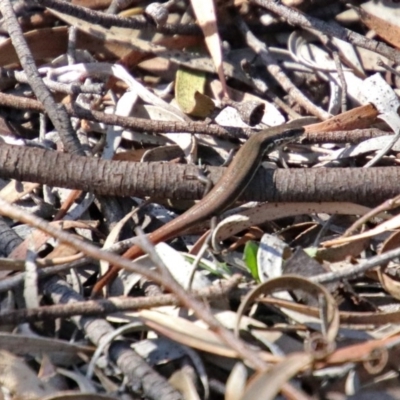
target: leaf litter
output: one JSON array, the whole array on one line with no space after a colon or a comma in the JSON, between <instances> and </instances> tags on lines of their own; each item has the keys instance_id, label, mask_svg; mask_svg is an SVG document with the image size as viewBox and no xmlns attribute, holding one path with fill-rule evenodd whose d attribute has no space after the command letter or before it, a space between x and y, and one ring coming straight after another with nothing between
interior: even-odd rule
<instances>
[{"instance_id":1,"label":"leaf litter","mask_svg":"<svg viewBox=\"0 0 400 400\"><path fill-rule=\"evenodd\" d=\"M200 196L192 175L179 182L172 176L162 176L162 184L173 189L168 200L150 171L143 180L155 184L148 197L101 198L87 181L87 190L78 190L60 179L34 181L31 175L7 174L0 167L2 201L19 206L18 213L1 206L1 292L0 384L3 397L23 399L99 398L194 399L314 399L400 398L398 379L399 326L399 258L398 185L391 185L399 159L398 73L392 61L398 59L398 10L370 1L352 8L336 2L331 9L306 1L278 4L279 19L272 11L274 2L262 0L220 2L171 0L163 3L137 2L97 4L89 0L67 4L58 0L39 0L37 5L22 1L13 3L18 22L40 73L57 102L71 108L71 122L86 156L135 163L157 160L153 174L160 174L157 165L193 164L211 170L228 162L249 133L303 117L321 117L326 120L309 119L304 140L268 154L261 166L274 174L265 187L257 175L246 198L263 198L257 191L288 187L289 194L262 202L237 202L212 225L207 221L180 235L179 240L157 245L132 264L135 271L122 270L100 299L91 299L91 288L111 263L100 249L121 253L162 224L189 208L192 200ZM42 149L63 152L66 140L54 128L38 104L26 109L21 100L34 98L28 71L21 68L9 26L3 18L0 48L1 83L0 134L9 151ZM322 201L304 201L303 193L322 190L314 181L291 181L291 171L317 169L338 172ZM380 172L374 182L350 180L341 171L365 168ZM169 270L188 295L169 290L165 277ZM336 38L319 29L315 15L325 15ZM379 203L368 197L369 186L391 195ZM212 126L222 127L230 139L209 135ZM363 32L364 44L356 43L349 30ZM314 28L302 26L301 13L308 14ZM171 122L188 124L188 131L171 129ZM139 118L147 124L145 129L131 129ZM374 50L373 34L381 44L379 55ZM87 110L89 118L78 117L77 110ZM110 121L112 115L120 115L120 125ZM249 113L258 122L248 127ZM383 43L390 45L382 56Z\"/></svg>"}]
</instances>

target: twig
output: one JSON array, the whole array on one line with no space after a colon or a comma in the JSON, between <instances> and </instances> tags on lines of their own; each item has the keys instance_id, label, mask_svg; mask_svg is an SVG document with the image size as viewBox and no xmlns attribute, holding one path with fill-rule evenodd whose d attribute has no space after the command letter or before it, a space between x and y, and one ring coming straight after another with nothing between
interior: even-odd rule
<instances>
[{"instance_id":1,"label":"twig","mask_svg":"<svg viewBox=\"0 0 400 400\"><path fill-rule=\"evenodd\" d=\"M66 112L62 104L57 104L49 91L43 82L36 67L34 59L28 47L12 7L10 0L0 1L0 10L3 16L9 35L22 66L27 75L30 84L36 96L43 104L49 117L53 123L59 134L67 151L74 154L84 155L83 151Z\"/></svg>"},{"instance_id":2,"label":"twig","mask_svg":"<svg viewBox=\"0 0 400 400\"><path fill-rule=\"evenodd\" d=\"M95 259L102 259L113 265L144 276L156 282L175 294L185 307L192 309L198 318L206 322L211 330L215 332L225 343L237 352L240 356L249 361L252 366L258 370L264 370L266 366L265 362L259 358L258 354L246 346L242 341L237 339L230 331L223 327L215 317L206 309L202 303L194 299L192 295L188 294L174 279L166 279L165 273L161 278L160 274L147 268L131 262L121 257L98 248L88 243L84 243L80 240L69 234L49 224L45 221L33 215L28 214L0 198L0 213L14 219L39 229Z\"/></svg>"},{"instance_id":3,"label":"twig","mask_svg":"<svg viewBox=\"0 0 400 400\"><path fill-rule=\"evenodd\" d=\"M170 35L180 34L187 35L201 35L201 30L196 24L167 24L157 27L149 22L142 16L138 16L134 18L123 18L116 15L108 14L103 12L91 10L87 8L71 4L64 1L54 0L37 0L38 3L46 7L52 8L61 12L95 24L101 25L107 28L114 26L139 30L151 30Z\"/></svg>"},{"instance_id":4,"label":"twig","mask_svg":"<svg viewBox=\"0 0 400 400\"><path fill-rule=\"evenodd\" d=\"M97 300L87 300L70 304L46 306L35 308L4 312L0 314L0 325L9 324L15 325L24 322L30 322L44 320L52 320L58 318L67 318L75 315L98 316L102 316L118 312L152 308L164 306L178 306L182 304L174 294L164 294L153 297L119 297ZM235 275L217 286L213 286L193 292L194 298L198 300L207 299L209 300L216 299L228 294L239 282L242 279L240 275Z\"/></svg>"},{"instance_id":5,"label":"twig","mask_svg":"<svg viewBox=\"0 0 400 400\"><path fill-rule=\"evenodd\" d=\"M343 68L342 64L340 60L339 54L337 50L332 50L332 54L337 70L339 78L341 85L341 111L342 113L346 111L347 111L347 85L345 77L343 72Z\"/></svg>"},{"instance_id":6,"label":"twig","mask_svg":"<svg viewBox=\"0 0 400 400\"><path fill-rule=\"evenodd\" d=\"M395 62L398 64L400 63L400 52L397 50L381 42L375 40L369 39L364 36L342 27L337 24L329 23L309 15L305 15L293 8L287 7L280 3L272 0L250 0L251 3L261 6L278 15L291 24L300 26L304 28L317 30L331 36L372 51L382 55Z\"/></svg>"},{"instance_id":7,"label":"twig","mask_svg":"<svg viewBox=\"0 0 400 400\"><path fill-rule=\"evenodd\" d=\"M348 237L360 227L371 219L377 215L381 213L395 208L399 206L400 195L386 201L365 214L352 224L344 233L341 237Z\"/></svg>"},{"instance_id":8,"label":"twig","mask_svg":"<svg viewBox=\"0 0 400 400\"><path fill-rule=\"evenodd\" d=\"M79 268L85 266L89 263L93 261L90 257L85 257L76 261L56 266L48 267L42 269L38 271L39 279L43 279L50 276L64 272L72 268ZM0 283L0 294L16 288L23 283L25 276L24 272L19 274L14 275L1 280ZM134 237L129 239L119 242L105 249L107 251L118 253L122 253L132 246L138 242L138 238ZM18 236L19 242L22 240ZM14 237L13 241L18 240ZM10 228L11 232L15 232Z\"/></svg>"},{"instance_id":9,"label":"twig","mask_svg":"<svg viewBox=\"0 0 400 400\"><path fill-rule=\"evenodd\" d=\"M167 132L186 133L196 133L207 134L223 138L235 138L248 137L260 130L256 129L225 127L214 124L208 124L196 122L158 121L146 119L105 114L105 113L93 110L87 110L81 107L77 106L66 105L67 112L72 116L104 123L108 125L116 125L139 132L144 132L163 133ZM318 130L306 134L307 141L315 143L325 142L342 143L357 143L364 140L389 134L387 132L374 128L358 129L348 131L324 132ZM43 112L44 108L41 103L35 100L8 94L0 93L0 105L21 109Z\"/></svg>"},{"instance_id":10,"label":"twig","mask_svg":"<svg viewBox=\"0 0 400 400\"><path fill-rule=\"evenodd\" d=\"M75 104L73 105L66 105L67 112L72 116L94 121L102 122L108 125L115 125L134 130L138 132L146 132L163 133L167 132L200 133L213 135L221 137L233 138L248 137L258 131L257 130L244 128L222 127L215 124L208 125L204 123L194 122L160 121L114 115L110 115L94 110L87 110ZM44 108L40 102L32 99L29 99L18 96L0 93L0 104L4 106L35 111L39 112L43 112Z\"/></svg>"},{"instance_id":11,"label":"twig","mask_svg":"<svg viewBox=\"0 0 400 400\"><path fill-rule=\"evenodd\" d=\"M260 56L271 75L281 86L287 93L310 113L318 117L323 120L328 119L331 115L315 105L293 84L274 58L267 49L266 45L257 39L252 33L242 18L236 16L235 20L240 30L244 36L248 45Z\"/></svg>"},{"instance_id":12,"label":"twig","mask_svg":"<svg viewBox=\"0 0 400 400\"><path fill-rule=\"evenodd\" d=\"M66 84L54 81L47 78L43 78L43 81L46 86L53 91L70 94L78 94L83 93L100 94L103 92L104 86L103 84L94 83L89 85L83 85L75 83ZM29 83L26 73L23 71L17 71L11 70L4 68L0 68L0 73L1 77L10 78L15 80L21 83Z\"/></svg>"},{"instance_id":13,"label":"twig","mask_svg":"<svg viewBox=\"0 0 400 400\"><path fill-rule=\"evenodd\" d=\"M147 364L137 353L133 351L125 340L120 340L111 344L108 354L112 361L117 364L121 371L124 375L126 383L142 393L143 397L153 400L163 399L174 400L181 400L182 397L179 392L170 385L167 380ZM73 316L70 319L84 334L89 340L97 346L101 346L106 337L114 332L112 325L102 318L86 316ZM46 297L50 298L53 303L66 305L84 301L83 297L72 289L68 284L56 275L43 284L43 292Z\"/></svg>"},{"instance_id":14,"label":"twig","mask_svg":"<svg viewBox=\"0 0 400 400\"><path fill-rule=\"evenodd\" d=\"M368 260L358 265L349 267L350 268L344 268L339 271L332 272L326 273L310 278L311 281L317 283L330 283L342 279L351 279L355 278L359 276L365 272L371 269L386 263L400 256L400 248L394 250L386 252L386 253L372 257Z\"/></svg>"}]
</instances>

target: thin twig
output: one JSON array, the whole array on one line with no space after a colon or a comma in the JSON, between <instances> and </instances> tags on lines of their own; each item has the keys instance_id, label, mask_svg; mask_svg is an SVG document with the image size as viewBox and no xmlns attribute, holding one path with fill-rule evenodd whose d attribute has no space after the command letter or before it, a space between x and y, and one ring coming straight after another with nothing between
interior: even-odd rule
<instances>
[{"instance_id":1,"label":"thin twig","mask_svg":"<svg viewBox=\"0 0 400 400\"><path fill-rule=\"evenodd\" d=\"M71 83L68 84L55 81L47 78L43 78L44 84L52 91L70 94L78 94L82 93L101 94L104 89L104 84L94 83L89 85L85 84ZM13 79L21 83L29 83L27 75L24 71L15 71L0 67L0 73L1 77Z\"/></svg>"},{"instance_id":2,"label":"thin twig","mask_svg":"<svg viewBox=\"0 0 400 400\"><path fill-rule=\"evenodd\" d=\"M74 154L85 155L75 132L72 127L70 120L62 104L56 103L50 92L44 84L35 64L35 61L29 49L19 24L12 7L10 0L2 0L0 3L0 10L3 16L9 35L22 66L28 78L30 85L36 96L43 104L49 117L53 123L59 134L67 151Z\"/></svg>"},{"instance_id":3,"label":"thin twig","mask_svg":"<svg viewBox=\"0 0 400 400\"><path fill-rule=\"evenodd\" d=\"M398 64L400 63L400 52L397 50L381 42L375 40L369 39L364 36L345 28L343 28L337 24L326 22L312 16L303 14L294 8L285 6L279 2L272 0L248 0L252 3L261 6L278 15L287 22L294 25L300 26L304 28L317 30L327 35L332 36L352 44L372 51L382 55L395 62Z\"/></svg>"},{"instance_id":4,"label":"thin twig","mask_svg":"<svg viewBox=\"0 0 400 400\"><path fill-rule=\"evenodd\" d=\"M101 25L108 28L113 26L141 30L148 30L157 31L161 33L172 35L178 34L189 35L201 35L201 29L195 24L167 24L160 26L156 26L147 20L142 16L137 16L134 18L125 18L103 12L91 10L87 8L71 4L64 1L56 0L37 0L38 3L46 7L52 8L58 11L95 24Z\"/></svg>"},{"instance_id":5,"label":"thin twig","mask_svg":"<svg viewBox=\"0 0 400 400\"><path fill-rule=\"evenodd\" d=\"M349 236L364 224L374 217L381 213L395 208L399 206L400 195L392 199L387 200L383 203L369 211L369 212L365 214L352 224L344 233L341 237L347 237Z\"/></svg>"},{"instance_id":6,"label":"thin twig","mask_svg":"<svg viewBox=\"0 0 400 400\"><path fill-rule=\"evenodd\" d=\"M386 252L386 253L372 257L368 260L358 265L349 267L350 268L344 268L339 271L332 272L326 273L310 278L311 281L317 283L330 283L342 279L352 279L357 277L361 275L367 271L371 269L386 263L400 256L400 248L394 250Z\"/></svg>"},{"instance_id":7,"label":"thin twig","mask_svg":"<svg viewBox=\"0 0 400 400\"><path fill-rule=\"evenodd\" d=\"M42 306L38 308L33 308L4 312L0 313L0 325L8 324L13 325L19 324L23 322L31 322L43 320L52 320L58 318L67 318L75 315L98 316L103 316L118 312L152 308L164 306L179 306L181 303L174 294L164 294L153 297L117 297L98 300L87 300L70 304L46 306ZM200 300L208 299L209 300L216 299L228 294L239 282L242 279L240 275L236 275L216 286L212 286L193 292L194 298Z\"/></svg>"},{"instance_id":8,"label":"thin twig","mask_svg":"<svg viewBox=\"0 0 400 400\"><path fill-rule=\"evenodd\" d=\"M0 213L11 218L27 224L41 230L50 235L95 259L104 260L111 264L127 270L144 276L156 282L175 294L185 307L193 310L197 317L207 323L210 329L216 333L226 344L237 352L242 357L258 370L265 370L266 366L265 362L261 359L257 353L249 349L245 343L237 338L228 330L222 326L219 322L206 308L202 303L193 298L193 296L185 291L174 279L168 279L164 273L161 277L159 273L125 259L116 255L100 249L88 243L84 243L75 237L51 225L45 221L33 215L28 214L0 198Z\"/></svg>"},{"instance_id":9,"label":"thin twig","mask_svg":"<svg viewBox=\"0 0 400 400\"><path fill-rule=\"evenodd\" d=\"M323 120L328 119L331 115L311 102L291 81L268 50L265 44L258 40L249 29L246 23L240 17L236 17L235 20L239 29L245 38L248 45L260 56L271 75L281 86L287 93L310 113L318 117Z\"/></svg>"},{"instance_id":10,"label":"thin twig","mask_svg":"<svg viewBox=\"0 0 400 400\"><path fill-rule=\"evenodd\" d=\"M343 68L342 64L340 60L339 54L337 50L333 50L332 53L333 59L335 63L341 85L341 111L342 113L346 111L347 111L347 85L343 70Z\"/></svg>"},{"instance_id":11,"label":"thin twig","mask_svg":"<svg viewBox=\"0 0 400 400\"><path fill-rule=\"evenodd\" d=\"M94 261L89 257L85 257L76 261L65 264L54 266L44 268L39 270L39 279L43 279L50 276L60 273L65 272L72 268L79 268L85 266ZM20 273L0 280L0 294L16 288L23 283L25 275L24 273ZM114 244L108 247L104 250L117 253L121 253L125 251L132 246L138 243L138 239L134 236L133 238L127 239Z\"/></svg>"}]
</instances>

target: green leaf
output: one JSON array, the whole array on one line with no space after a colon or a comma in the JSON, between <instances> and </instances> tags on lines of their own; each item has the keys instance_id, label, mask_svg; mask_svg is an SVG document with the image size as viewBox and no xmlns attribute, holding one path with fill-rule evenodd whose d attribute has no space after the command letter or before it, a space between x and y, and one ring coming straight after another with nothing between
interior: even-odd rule
<instances>
[{"instance_id":1,"label":"green leaf","mask_svg":"<svg viewBox=\"0 0 400 400\"><path fill-rule=\"evenodd\" d=\"M258 282L260 282L259 275L258 276L257 258L257 254L259 246L256 242L252 241L248 241L245 245L244 254L243 258L247 267L251 274L254 279Z\"/></svg>"},{"instance_id":2,"label":"green leaf","mask_svg":"<svg viewBox=\"0 0 400 400\"><path fill-rule=\"evenodd\" d=\"M175 97L178 104L182 111L189 115L202 118L208 117L215 107L214 103L211 98L203 94L207 77L206 73L183 67L180 66L176 74L175 83Z\"/></svg>"},{"instance_id":3,"label":"green leaf","mask_svg":"<svg viewBox=\"0 0 400 400\"><path fill-rule=\"evenodd\" d=\"M229 276L233 275L230 269L226 263L218 262L214 261L212 262L208 260L204 259L202 259L199 263L199 268L201 268L218 277L224 277L224 274ZM193 264L194 261L196 257L190 254L186 253L181 253L184 257L189 263Z\"/></svg>"},{"instance_id":4,"label":"green leaf","mask_svg":"<svg viewBox=\"0 0 400 400\"><path fill-rule=\"evenodd\" d=\"M305 248L304 250L306 254L308 254L309 257L314 258L317 256L318 252L318 248L316 247L308 247L310 248Z\"/></svg>"}]
</instances>

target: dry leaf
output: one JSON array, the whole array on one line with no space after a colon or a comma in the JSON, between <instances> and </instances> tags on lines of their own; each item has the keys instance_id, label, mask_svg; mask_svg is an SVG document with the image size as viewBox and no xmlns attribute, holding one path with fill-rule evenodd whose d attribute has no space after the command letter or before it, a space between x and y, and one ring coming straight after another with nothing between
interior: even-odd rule
<instances>
[{"instance_id":1,"label":"dry leaf","mask_svg":"<svg viewBox=\"0 0 400 400\"><path fill-rule=\"evenodd\" d=\"M216 18L217 19L214 3L214 0L203 0L199 1L195 0L191 0L192 7L196 16L198 22L204 34L206 44L218 74L223 90L223 96L228 96L227 88L222 60L222 50Z\"/></svg>"},{"instance_id":2,"label":"dry leaf","mask_svg":"<svg viewBox=\"0 0 400 400\"><path fill-rule=\"evenodd\" d=\"M373 30L376 34L382 38L390 44L399 49L400 47L400 27L397 25L391 23L391 22L381 18L362 9L363 8L354 7L354 8L360 16L362 21L369 29Z\"/></svg>"},{"instance_id":3,"label":"dry leaf","mask_svg":"<svg viewBox=\"0 0 400 400\"><path fill-rule=\"evenodd\" d=\"M39 379L34 372L22 359L15 356L11 353L4 350L0 350L0 385L5 387L11 394L13 398L27 400L40 400L54 392L54 388L39 380Z\"/></svg>"}]
</instances>

